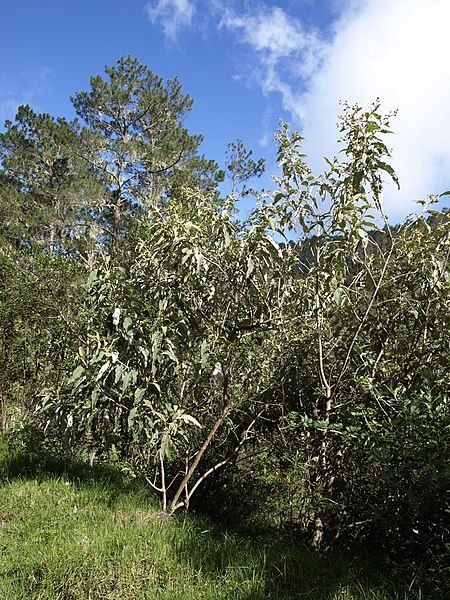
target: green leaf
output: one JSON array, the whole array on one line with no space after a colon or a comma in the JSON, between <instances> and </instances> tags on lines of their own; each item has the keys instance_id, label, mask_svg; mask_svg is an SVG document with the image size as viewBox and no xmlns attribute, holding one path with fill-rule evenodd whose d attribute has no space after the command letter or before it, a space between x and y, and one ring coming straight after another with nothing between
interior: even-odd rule
<instances>
[{"instance_id":1,"label":"green leaf","mask_svg":"<svg viewBox=\"0 0 450 600\"><path fill-rule=\"evenodd\" d=\"M338 305L340 305L342 300L342 289L338 287L334 291L333 298L334 302Z\"/></svg>"},{"instance_id":2,"label":"green leaf","mask_svg":"<svg viewBox=\"0 0 450 600\"><path fill-rule=\"evenodd\" d=\"M166 457L170 460L172 456L172 452L174 449L174 445L171 438L169 433L167 431L162 437L161 442L161 446L160 451L163 458Z\"/></svg>"},{"instance_id":3,"label":"green leaf","mask_svg":"<svg viewBox=\"0 0 450 600\"><path fill-rule=\"evenodd\" d=\"M194 255L196 260L197 266L197 272L201 272L200 271L204 264L204 259L202 255L199 251L197 247L195 247L194 250Z\"/></svg>"},{"instance_id":4,"label":"green leaf","mask_svg":"<svg viewBox=\"0 0 450 600\"><path fill-rule=\"evenodd\" d=\"M208 342L205 338L201 343L200 352L201 362L201 366L204 367L207 365L209 357L209 351L208 353L209 346Z\"/></svg>"},{"instance_id":5,"label":"green leaf","mask_svg":"<svg viewBox=\"0 0 450 600\"><path fill-rule=\"evenodd\" d=\"M353 178L353 184L354 188L359 189L359 187L365 175L364 171L358 171Z\"/></svg>"},{"instance_id":6,"label":"green leaf","mask_svg":"<svg viewBox=\"0 0 450 600\"><path fill-rule=\"evenodd\" d=\"M144 358L144 365L147 366L148 362L149 355L149 351L148 348L141 346L139 346L139 350L143 356Z\"/></svg>"},{"instance_id":7,"label":"green leaf","mask_svg":"<svg viewBox=\"0 0 450 600\"><path fill-rule=\"evenodd\" d=\"M138 413L138 411L137 407L133 407L130 411L130 412L128 416L128 425L131 429L133 425L133 423Z\"/></svg>"},{"instance_id":8,"label":"green leaf","mask_svg":"<svg viewBox=\"0 0 450 600\"><path fill-rule=\"evenodd\" d=\"M175 363L178 364L179 361L172 348L167 348L169 349L164 350L162 354L165 355L171 360Z\"/></svg>"},{"instance_id":9,"label":"green leaf","mask_svg":"<svg viewBox=\"0 0 450 600\"><path fill-rule=\"evenodd\" d=\"M130 371L126 372L123 378L122 387L122 392L124 393L128 387L132 379L133 375L133 371Z\"/></svg>"},{"instance_id":10,"label":"green leaf","mask_svg":"<svg viewBox=\"0 0 450 600\"><path fill-rule=\"evenodd\" d=\"M115 375L114 384L116 385L121 378L122 377L123 369L122 365L117 365L115 369Z\"/></svg>"},{"instance_id":11,"label":"green leaf","mask_svg":"<svg viewBox=\"0 0 450 600\"><path fill-rule=\"evenodd\" d=\"M132 319L128 316L124 318L123 323L123 327L126 332L131 328L132 324Z\"/></svg>"},{"instance_id":12,"label":"green leaf","mask_svg":"<svg viewBox=\"0 0 450 600\"><path fill-rule=\"evenodd\" d=\"M137 388L135 391L134 395L135 403L137 403L141 402L145 394L145 389L141 388Z\"/></svg>"},{"instance_id":13,"label":"green leaf","mask_svg":"<svg viewBox=\"0 0 450 600\"><path fill-rule=\"evenodd\" d=\"M89 287L97 280L98 276L98 269L93 269L90 273L88 279L88 285Z\"/></svg>"},{"instance_id":14,"label":"green leaf","mask_svg":"<svg viewBox=\"0 0 450 600\"><path fill-rule=\"evenodd\" d=\"M191 423L199 428L201 428L201 424L199 423L197 419L196 419L192 416L188 414L182 414L179 418L185 422Z\"/></svg>"},{"instance_id":15,"label":"green leaf","mask_svg":"<svg viewBox=\"0 0 450 600\"><path fill-rule=\"evenodd\" d=\"M378 167L393 176L395 175L395 172L392 166L388 164L381 161L378 161Z\"/></svg>"},{"instance_id":16,"label":"green leaf","mask_svg":"<svg viewBox=\"0 0 450 600\"><path fill-rule=\"evenodd\" d=\"M97 375L96 379L98 382L101 378L106 372L110 367L110 365L109 361L105 363L104 363L100 369Z\"/></svg>"},{"instance_id":17,"label":"green leaf","mask_svg":"<svg viewBox=\"0 0 450 600\"><path fill-rule=\"evenodd\" d=\"M231 242L231 238L229 234L228 229L225 224L224 226L223 224L223 228L224 242L225 248L228 248Z\"/></svg>"},{"instance_id":18,"label":"green leaf","mask_svg":"<svg viewBox=\"0 0 450 600\"><path fill-rule=\"evenodd\" d=\"M247 262L247 267L246 278L249 278L252 273L254 270L255 265L253 259L250 257L248 257Z\"/></svg>"},{"instance_id":19,"label":"green leaf","mask_svg":"<svg viewBox=\"0 0 450 600\"><path fill-rule=\"evenodd\" d=\"M80 365L73 371L72 375L68 381L68 385L73 384L73 383L81 378L85 371L84 367Z\"/></svg>"}]
</instances>

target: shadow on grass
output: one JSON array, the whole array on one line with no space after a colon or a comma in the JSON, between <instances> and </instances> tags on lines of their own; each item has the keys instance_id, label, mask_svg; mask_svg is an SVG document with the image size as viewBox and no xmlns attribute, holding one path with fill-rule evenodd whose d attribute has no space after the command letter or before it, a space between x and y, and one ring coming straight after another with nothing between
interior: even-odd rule
<instances>
[{"instance_id":1,"label":"shadow on grass","mask_svg":"<svg viewBox=\"0 0 450 600\"><path fill-rule=\"evenodd\" d=\"M51 450L45 447L39 438L39 433L29 429L20 444L7 446L4 440L0 447L0 481L24 480L31 479L40 482L50 477L67 479L76 487L80 488L85 487L101 489L103 501L112 509L123 499L132 495L135 504L141 503L147 507L158 507L158 501L148 486L138 479L134 479L124 473L120 466L103 463L90 464L58 448ZM37 434L33 440L33 433Z\"/></svg>"},{"instance_id":2,"label":"shadow on grass","mask_svg":"<svg viewBox=\"0 0 450 600\"><path fill-rule=\"evenodd\" d=\"M408 585L394 584L379 560L360 554L336 553L318 554L307 549L296 539L279 533L256 537L229 532L221 525L197 514L193 516L180 513L170 520L169 527L171 544L178 563L189 567L227 585L239 582L241 587L232 598L253 600L305 598L315 600L338 600L357 599L386 600L390 599L413 600L421 596L408 590ZM28 442L16 447L0 447L0 481L23 480L29 479L44 481L50 477L64 478L80 489L86 487L101 490L98 500L113 509L124 500L132 497L134 505L157 509L158 504L156 498L146 485L123 474L118 466L96 464L92 466L59 451L48 451L29 431Z\"/></svg>"},{"instance_id":3,"label":"shadow on grass","mask_svg":"<svg viewBox=\"0 0 450 600\"><path fill-rule=\"evenodd\" d=\"M345 600L352 599L391 600L411 600L420 598L420 592L408 591L407 585L389 579L379 558L361 555L356 558L349 553L333 552L322 554L312 551L289 536L274 535L249 538L225 531L217 524L198 517L195 521L181 516L177 517L180 533L175 543L178 561L227 581L229 572L241 569L243 585L252 577L255 583L254 590L245 595L238 595L246 600L284 600L302 598L314 600Z\"/></svg>"}]
</instances>

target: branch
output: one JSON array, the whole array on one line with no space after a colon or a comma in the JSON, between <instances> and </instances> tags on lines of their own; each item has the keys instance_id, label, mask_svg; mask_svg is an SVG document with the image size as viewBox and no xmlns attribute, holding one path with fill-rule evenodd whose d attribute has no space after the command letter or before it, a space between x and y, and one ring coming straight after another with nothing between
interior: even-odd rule
<instances>
[{"instance_id":1,"label":"branch","mask_svg":"<svg viewBox=\"0 0 450 600\"><path fill-rule=\"evenodd\" d=\"M223 398L224 406L221 413L214 423L211 429L198 452L191 466L183 478L172 500L170 507L170 513L174 513L176 509L180 507L178 501L182 493L195 471L200 461L218 430L225 420L230 410L228 394L228 380L225 374L223 385ZM181 505L184 505L184 501Z\"/></svg>"},{"instance_id":2,"label":"branch","mask_svg":"<svg viewBox=\"0 0 450 600\"><path fill-rule=\"evenodd\" d=\"M380 290L392 255L394 250L394 242L391 236L392 243L381 273L369 303L357 329L354 334L350 344L338 378L333 388L332 396L336 395L338 389L344 375L348 367L353 349L366 322L378 294Z\"/></svg>"},{"instance_id":3,"label":"branch","mask_svg":"<svg viewBox=\"0 0 450 600\"><path fill-rule=\"evenodd\" d=\"M252 421L247 428L243 433L239 442L227 457L206 471L196 482L190 491L187 497L188 502L196 490L206 478L225 465L235 456L236 456L240 449L248 439L251 432L251 430L256 422L260 417L264 411L260 411L256 417Z\"/></svg>"}]
</instances>

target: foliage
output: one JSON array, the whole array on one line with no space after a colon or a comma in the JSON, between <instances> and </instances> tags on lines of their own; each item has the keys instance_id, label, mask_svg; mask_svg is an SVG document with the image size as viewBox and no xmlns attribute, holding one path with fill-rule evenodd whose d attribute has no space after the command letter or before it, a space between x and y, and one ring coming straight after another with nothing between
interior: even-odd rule
<instances>
[{"instance_id":1,"label":"foliage","mask_svg":"<svg viewBox=\"0 0 450 600\"><path fill-rule=\"evenodd\" d=\"M340 125L342 150L318 176L307 165L300 134L283 122L276 136L280 171L273 196L247 187L249 179L263 173L263 160L255 161L240 140L229 146L226 165L231 177L231 195L221 199L217 185L223 176L216 164L197 154L202 137L189 134L182 122L193 104L176 80L165 82L130 56L106 69L106 78L93 77L89 91L76 94L72 100L85 125L37 114L25 106L0 136L0 312L0 404L2 429L17 438L32 424L49 445L67 446L91 461L118 461L124 470L143 479L161 495L163 511L208 505L258 524L292 531L317 549L375 542L415 560L419 554L438 571L444 566L446 459L448 449L450 213L433 211L433 196L407 222L391 228L382 208L382 192L385 176L398 183L384 138L390 131L390 117L382 115L378 101L366 110L345 104ZM239 217L237 202L249 193L257 199L257 206L245 220Z\"/></svg>"},{"instance_id":2,"label":"foliage","mask_svg":"<svg viewBox=\"0 0 450 600\"><path fill-rule=\"evenodd\" d=\"M80 327L78 310L83 298L80 282L83 278L84 269L78 262L60 255L51 255L38 249L17 249L7 243L0 246L0 424L2 429L10 430L25 417L32 415L45 389L59 384L65 377L72 362Z\"/></svg>"},{"instance_id":3,"label":"foliage","mask_svg":"<svg viewBox=\"0 0 450 600\"><path fill-rule=\"evenodd\" d=\"M261 158L256 162L252 158L253 152L246 149L242 140L238 139L235 143L228 144L226 156L226 165L231 181L231 195L237 195L238 193L242 196L252 193L253 190L247 188L247 184L248 180L254 177L259 177L265 172L265 160Z\"/></svg>"},{"instance_id":4,"label":"foliage","mask_svg":"<svg viewBox=\"0 0 450 600\"><path fill-rule=\"evenodd\" d=\"M286 127L281 135L280 160L283 170L279 201L289 200L300 221L303 232L315 232L308 242L311 260L300 276L297 284L308 291L305 304L297 304L295 311L310 316L287 330L284 388L289 400L284 418L284 432L288 456L299 448L308 470L306 481L311 502L299 517L302 527L311 526L314 546L341 538L381 535L384 543L397 549L410 543L416 553L425 547L442 556L445 531L445 432L448 428L448 347L449 221L444 217L433 230L421 214L393 232L385 220L380 203L381 172L392 173L385 160L389 152L379 136L388 131L389 123L375 107L365 113L358 107L346 108L342 123L347 161L329 161L329 170L322 178L313 177L304 162L297 133L289 137ZM417 477L411 477L411 447L419 465ZM378 228L371 215L378 209L384 228ZM427 423L426 432L418 423ZM387 242L378 244L381 235Z\"/></svg>"},{"instance_id":5,"label":"foliage","mask_svg":"<svg viewBox=\"0 0 450 600\"><path fill-rule=\"evenodd\" d=\"M196 155L202 139L199 135L190 135L182 123L192 106L192 99L183 93L181 85L176 78L165 82L135 58L127 57L118 60L117 65L105 68L107 80L99 76L91 77L91 91L76 93L72 100L77 113L87 125L82 134L83 147L82 155L104 180L109 192L105 194L100 216L105 234L113 247L117 246L119 239L127 229L131 214L141 207L160 198L168 186L175 188L180 180L191 180L199 185L205 180L211 186L221 177L216 164Z\"/></svg>"},{"instance_id":6,"label":"foliage","mask_svg":"<svg viewBox=\"0 0 450 600\"><path fill-rule=\"evenodd\" d=\"M114 265L108 258L90 276L91 305L87 313L92 316L85 347L80 349L81 360L68 383L72 390L55 403L50 400L47 406L57 413L64 429L70 420L71 431L91 438L93 452L97 452L99 442L107 450L118 451L121 458L132 458L132 469L143 469L151 483L155 469L153 484L162 491L165 507L169 473L171 481L181 478L186 504L202 479L229 462L252 435L253 426L266 410L267 400L263 397L274 376L273 367L279 348L276 337L286 297L281 291L283 282L291 277L292 268L264 222L267 210L261 208L248 224L239 224L233 217L233 204L214 204L209 196L187 189L180 198L174 197L165 207L153 206L142 223L138 245L125 260L126 267ZM213 465L202 474L189 493L182 471L190 479L201 457L216 435L218 448ZM180 504L178 488L172 501L172 510Z\"/></svg>"},{"instance_id":7,"label":"foliage","mask_svg":"<svg viewBox=\"0 0 450 600\"><path fill-rule=\"evenodd\" d=\"M80 145L79 130L76 122L68 122L61 118L55 119L47 114L37 114L28 106L20 106L14 122L6 121L4 132L0 134L0 159L3 169L4 186L0 194L0 204L3 233L12 244L35 244L53 253L67 253L74 250L74 241L84 237L83 244L88 240L91 222L89 211L95 204L98 186L87 164L79 158Z\"/></svg>"}]
</instances>

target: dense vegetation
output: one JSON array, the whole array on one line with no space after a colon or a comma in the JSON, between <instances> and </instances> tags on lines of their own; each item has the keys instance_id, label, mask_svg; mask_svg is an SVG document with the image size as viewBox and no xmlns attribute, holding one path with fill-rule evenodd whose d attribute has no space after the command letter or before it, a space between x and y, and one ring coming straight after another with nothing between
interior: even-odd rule
<instances>
[{"instance_id":1,"label":"dense vegetation","mask_svg":"<svg viewBox=\"0 0 450 600\"><path fill-rule=\"evenodd\" d=\"M446 505L450 332L450 212L433 210L434 196L423 202L419 213L391 228L381 206L384 176L397 181L384 139L391 125L377 103L366 110L345 105L340 124L342 151L320 176L311 172L302 153L302 137L283 123L276 135L280 171L273 194L254 191L249 182L265 169L239 141L229 146L226 169L231 191L225 198L219 186L226 174L198 152L202 136L191 135L182 123L192 104L177 80L165 82L136 60L128 57L91 80L89 91L76 94L72 100L80 120L68 121L21 107L14 122L7 121L0 137L0 423L10 452L48 451L93 463L116 464L129 476L138 478L160 496L164 515L192 507L248 531L279 531L316 550L382 546L386 557L414 567L419 584L441 586L445 567ZM255 209L243 220L237 208L243 195L255 196Z\"/></svg>"}]
</instances>

